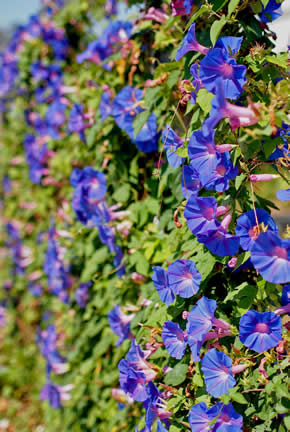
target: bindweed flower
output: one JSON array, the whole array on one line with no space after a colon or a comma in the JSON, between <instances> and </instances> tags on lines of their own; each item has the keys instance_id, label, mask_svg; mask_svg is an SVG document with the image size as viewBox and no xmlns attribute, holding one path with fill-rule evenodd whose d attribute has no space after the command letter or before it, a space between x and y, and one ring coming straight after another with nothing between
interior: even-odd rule
<instances>
[{"instance_id":1,"label":"bindweed flower","mask_svg":"<svg viewBox=\"0 0 290 432\"><path fill-rule=\"evenodd\" d=\"M236 234L240 237L240 243L242 248L247 251L250 250L256 240L261 232L263 228L274 232L278 235L278 228L273 220L266 210L257 208L254 210L250 210L241 215L237 220L236 230Z\"/></svg>"},{"instance_id":2,"label":"bindweed flower","mask_svg":"<svg viewBox=\"0 0 290 432\"><path fill-rule=\"evenodd\" d=\"M162 141L164 145L164 150L166 151L168 162L171 167L175 168L179 167L182 163L184 159L181 157L177 155L176 150L179 148L183 148L183 143L184 141L175 133L171 127L167 124L166 127L163 132L162 137Z\"/></svg>"},{"instance_id":3,"label":"bindweed flower","mask_svg":"<svg viewBox=\"0 0 290 432\"><path fill-rule=\"evenodd\" d=\"M200 44L199 43L196 38L195 31L195 23L192 23L188 30L188 31L183 41L181 46L178 50L176 56L176 61L178 61L187 53L191 51L196 51L200 52L204 54L207 54L209 50L208 48Z\"/></svg>"},{"instance_id":4,"label":"bindweed flower","mask_svg":"<svg viewBox=\"0 0 290 432\"><path fill-rule=\"evenodd\" d=\"M169 286L167 273L163 268L159 266L155 266L154 268L153 266L153 273L152 280L161 300L162 301L169 306L170 305L174 302L175 298L174 292L173 291L171 287Z\"/></svg>"},{"instance_id":5,"label":"bindweed flower","mask_svg":"<svg viewBox=\"0 0 290 432\"><path fill-rule=\"evenodd\" d=\"M177 295L184 298L188 298L193 296L198 292L201 279L201 275L199 271L198 271L194 262L186 259L179 259L170 264L167 271L168 277L168 281L170 289Z\"/></svg>"},{"instance_id":6,"label":"bindweed flower","mask_svg":"<svg viewBox=\"0 0 290 432\"><path fill-rule=\"evenodd\" d=\"M111 329L119 338L116 344L117 347L121 345L124 340L132 337L132 335L130 331L130 323L133 318L134 318L135 314L127 315L123 313L119 305L117 305L109 312L108 317L109 324L111 328Z\"/></svg>"},{"instance_id":7,"label":"bindweed flower","mask_svg":"<svg viewBox=\"0 0 290 432\"><path fill-rule=\"evenodd\" d=\"M252 245L251 250L251 261L256 270L260 273L265 280L272 283L286 283L290 281L290 239L281 239L274 231L268 231L266 232L262 232Z\"/></svg>"},{"instance_id":8,"label":"bindweed flower","mask_svg":"<svg viewBox=\"0 0 290 432\"><path fill-rule=\"evenodd\" d=\"M205 354L202 360L202 364L201 368L204 375L205 382L208 393L215 397L219 397L224 394L228 392L229 388L235 387L236 382L232 374L232 359L222 352L218 352L215 348L213 348Z\"/></svg>"},{"instance_id":9,"label":"bindweed flower","mask_svg":"<svg viewBox=\"0 0 290 432\"><path fill-rule=\"evenodd\" d=\"M253 310L249 310L240 318L239 335L241 342L249 348L259 353L266 351L278 345L280 340L282 339L281 333L282 327L282 323L281 318L272 311L261 313Z\"/></svg>"},{"instance_id":10,"label":"bindweed flower","mask_svg":"<svg viewBox=\"0 0 290 432\"><path fill-rule=\"evenodd\" d=\"M178 324L171 321L166 321L163 326L161 336L164 344L167 350L171 356L177 359L182 359L184 355L187 343L187 337L186 332L183 331Z\"/></svg>"}]
</instances>

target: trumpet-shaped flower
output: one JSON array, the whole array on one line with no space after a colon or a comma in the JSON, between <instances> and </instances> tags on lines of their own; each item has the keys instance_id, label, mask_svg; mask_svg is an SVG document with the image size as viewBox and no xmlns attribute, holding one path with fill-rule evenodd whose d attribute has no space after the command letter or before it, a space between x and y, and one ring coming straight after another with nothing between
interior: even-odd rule
<instances>
[{"instance_id":1,"label":"trumpet-shaped flower","mask_svg":"<svg viewBox=\"0 0 290 432\"><path fill-rule=\"evenodd\" d=\"M228 392L229 388L233 388L236 382L232 374L232 359L222 352L218 352L215 348L213 348L205 354L202 360L202 364L201 368L203 372L206 386L208 393L215 397L219 397L224 394Z\"/></svg>"},{"instance_id":2,"label":"trumpet-shaped flower","mask_svg":"<svg viewBox=\"0 0 290 432\"><path fill-rule=\"evenodd\" d=\"M209 171L200 171L200 177L202 185L208 190L215 190L218 192L223 192L229 188L229 181L234 179L238 173L238 168L233 166L230 157L228 153L222 153L218 154L214 164Z\"/></svg>"},{"instance_id":3,"label":"trumpet-shaped flower","mask_svg":"<svg viewBox=\"0 0 290 432\"><path fill-rule=\"evenodd\" d=\"M166 151L168 162L169 163L171 167L175 168L179 167L182 163L183 162L183 158L177 155L176 150L183 147L183 140L175 133L171 127L167 124L166 127L163 132L162 137L162 141L164 145L164 150Z\"/></svg>"},{"instance_id":4,"label":"trumpet-shaped flower","mask_svg":"<svg viewBox=\"0 0 290 432\"><path fill-rule=\"evenodd\" d=\"M218 416L219 412L218 406L214 406L209 410L204 402L201 402L194 405L191 409L189 415L189 422L192 432L206 432L211 431L214 426L210 427L210 423Z\"/></svg>"},{"instance_id":5,"label":"trumpet-shaped flower","mask_svg":"<svg viewBox=\"0 0 290 432\"><path fill-rule=\"evenodd\" d=\"M178 324L171 321L166 321L163 326L161 336L164 344L167 350L171 356L177 359L182 359L184 355L187 343L187 338L185 334Z\"/></svg>"},{"instance_id":6,"label":"trumpet-shaped flower","mask_svg":"<svg viewBox=\"0 0 290 432\"><path fill-rule=\"evenodd\" d=\"M169 286L167 273L163 268L159 266L154 266L156 267L153 267L154 272L152 277L153 283L158 293L160 298L163 302L169 306L170 305L174 302L175 298L174 292L173 291L171 287Z\"/></svg>"},{"instance_id":7,"label":"trumpet-shaped flower","mask_svg":"<svg viewBox=\"0 0 290 432\"><path fill-rule=\"evenodd\" d=\"M201 280L201 276L199 271L198 271L194 262L186 259L179 259L170 264L167 271L168 275L168 279L169 285L172 291L177 295L184 298L188 298L194 296L198 291Z\"/></svg>"},{"instance_id":8,"label":"trumpet-shaped flower","mask_svg":"<svg viewBox=\"0 0 290 432\"><path fill-rule=\"evenodd\" d=\"M201 187L201 184L198 173L192 166L189 165L185 165L181 167L181 188L183 196L187 199L192 195L197 196L198 193Z\"/></svg>"},{"instance_id":9,"label":"trumpet-shaped flower","mask_svg":"<svg viewBox=\"0 0 290 432\"><path fill-rule=\"evenodd\" d=\"M258 209L248 211L241 215L237 220L236 231L236 235L240 236L240 243L242 248L247 251L250 250L260 233L260 229L259 227L262 223L268 229L266 230L272 231L278 234L278 229L274 221L271 217L266 210L257 208Z\"/></svg>"},{"instance_id":10,"label":"trumpet-shaped flower","mask_svg":"<svg viewBox=\"0 0 290 432\"><path fill-rule=\"evenodd\" d=\"M217 159L218 157L214 142L215 131L211 130L209 134L205 134L204 130L202 129L193 132L190 139L188 146L188 154L191 160L191 166L199 173L201 178L204 174L212 172L217 163Z\"/></svg>"},{"instance_id":11,"label":"trumpet-shaped flower","mask_svg":"<svg viewBox=\"0 0 290 432\"><path fill-rule=\"evenodd\" d=\"M290 281L290 239L281 239L274 231L268 231L266 232L262 232L251 247L251 260L255 268L262 276L267 281L273 283L286 283Z\"/></svg>"},{"instance_id":12,"label":"trumpet-shaped flower","mask_svg":"<svg viewBox=\"0 0 290 432\"><path fill-rule=\"evenodd\" d=\"M183 41L181 46L178 50L176 56L176 61L178 61L187 53L191 51L197 51L206 54L209 50L208 48L198 43L195 33L195 23L192 23L188 30L188 31Z\"/></svg>"},{"instance_id":13,"label":"trumpet-shaped flower","mask_svg":"<svg viewBox=\"0 0 290 432\"><path fill-rule=\"evenodd\" d=\"M184 216L186 218L188 227L193 234L198 235L211 231L215 231L218 227L219 223L216 218L217 203L215 197L197 197L192 194L189 198L185 207Z\"/></svg>"},{"instance_id":14,"label":"trumpet-shaped flower","mask_svg":"<svg viewBox=\"0 0 290 432\"><path fill-rule=\"evenodd\" d=\"M108 317L109 324L112 330L119 338L116 344L117 347L121 345L124 340L131 337L132 336L130 330L130 323L134 316L134 314L128 315L124 314L121 309L119 305L117 305L109 312Z\"/></svg>"},{"instance_id":15,"label":"trumpet-shaped flower","mask_svg":"<svg viewBox=\"0 0 290 432\"><path fill-rule=\"evenodd\" d=\"M76 301L80 308L85 308L88 300L89 300L89 295L88 291L92 284L91 282L86 282L88 283L81 283L75 292L75 297Z\"/></svg>"},{"instance_id":16,"label":"trumpet-shaped flower","mask_svg":"<svg viewBox=\"0 0 290 432\"><path fill-rule=\"evenodd\" d=\"M239 335L241 342L249 348L259 353L266 351L278 345L280 340L282 340L281 332L282 328L282 323L281 318L272 311L261 313L253 310L249 310L240 318Z\"/></svg>"},{"instance_id":17,"label":"trumpet-shaped flower","mask_svg":"<svg viewBox=\"0 0 290 432\"><path fill-rule=\"evenodd\" d=\"M290 302L290 284L286 285L284 285L282 291L281 302L282 306L285 306L289 304Z\"/></svg>"},{"instance_id":18,"label":"trumpet-shaped flower","mask_svg":"<svg viewBox=\"0 0 290 432\"><path fill-rule=\"evenodd\" d=\"M198 235L197 237L199 242L204 244L210 251L212 253L219 256L231 256L237 253L240 245L240 240L238 236L233 235L226 231L221 223L215 231L207 232Z\"/></svg>"}]
</instances>

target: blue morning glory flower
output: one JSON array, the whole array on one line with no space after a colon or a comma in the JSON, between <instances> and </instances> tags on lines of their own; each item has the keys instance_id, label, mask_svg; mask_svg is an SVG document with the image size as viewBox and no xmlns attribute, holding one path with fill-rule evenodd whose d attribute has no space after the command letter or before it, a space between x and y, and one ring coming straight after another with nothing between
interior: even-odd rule
<instances>
[{"instance_id":1,"label":"blue morning glory flower","mask_svg":"<svg viewBox=\"0 0 290 432\"><path fill-rule=\"evenodd\" d=\"M232 404L225 405L219 402L210 408L209 412L218 410L218 417L216 422L214 426L214 431L219 432L242 432L243 418L240 414L236 412Z\"/></svg>"},{"instance_id":2,"label":"blue morning glory flower","mask_svg":"<svg viewBox=\"0 0 290 432\"><path fill-rule=\"evenodd\" d=\"M171 289L175 294L181 297L186 298L192 297L194 295L198 292L201 280L201 276L199 271L198 271L194 262L186 259L179 259L170 264L167 271L168 277L168 282Z\"/></svg>"},{"instance_id":3,"label":"blue morning glory flower","mask_svg":"<svg viewBox=\"0 0 290 432\"><path fill-rule=\"evenodd\" d=\"M225 98L236 100L243 91L243 87L246 83L246 67L243 65L238 65L234 58L229 55L228 50L217 48L212 48L204 58L200 61L199 73L203 86L210 92L216 94L218 90L216 86L216 82L218 79L222 79L222 84Z\"/></svg>"},{"instance_id":4,"label":"blue morning glory flower","mask_svg":"<svg viewBox=\"0 0 290 432\"><path fill-rule=\"evenodd\" d=\"M211 231L215 231L219 225L219 223L216 218L217 203L215 197L197 197L192 194L189 198L185 207L184 216L186 218L188 227L193 234L198 235Z\"/></svg>"},{"instance_id":5,"label":"blue morning glory flower","mask_svg":"<svg viewBox=\"0 0 290 432\"><path fill-rule=\"evenodd\" d=\"M178 324L171 321L166 321L163 326L161 336L164 344L167 350L171 356L177 359L182 359L184 355L187 343L187 339L183 331Z\"/></svg>"},{"instance_id":6,"label":"blue morning glory flower","mask_svg":"<svg viewBox=\"0 0 290 432\"><path fill-rule=\"evenodd\" d=\"M61 400L60 392L57 386L51 382L47 382L42 388L40 396L40 401L48 400L52 408L57 409L62 407Z\"/></svg>"},{"instance_id":7,"label":"blue morning glory flower","mask_svg":"<svg viewBox=\"0 0 290 432\"><path fill-rule=\"evenodd\" d=\"M127 315L123 313L119 305L116 305L108 314L108 319L111 329L119 338L116 344L117 347L121 345L125 339L129 338L131 337L130 326L130 322L134 316L135 315Z\"/></svg>"},{"instance_id":8,"label":"blue morning glory flower","mask_svg":"<svg viewBox=\"0 0 290 432\"><path fill-rule=\"evenodd\" d=\"M277 191L276 196L280 201L290 201L290 189L286 189L284 190L282 189Z\"/></svg>"},{"instance_id":9,"label":"blue morning glory flower","mask_svg":"<svg viewBox=\"0 0 290 432\"><path fill-rule=\"evenodd\" d=\"M175 298L174 292L173 291L169 285L168 280L167 272L161 267L160 266L156 266L154 267L153 268L154 272L152 277L153 283L158 293L160 298L163 302L169 306L170 305L174 302Z\"/></svg>"},{"instance_id":10,"label":"blue morning glory flower","mask_svg":"<svg viewBox=\"0 0 290 432\"><path fill-rule=\"evenodd\" d=\"M192 166L188 165L185 165L181 167L181 188L183 196L187 199L192 195L197 196L198 193L201 187L201 184L198 173Z\"/></svg>"},{"instance_id":11,"label":"blue morning glory flower","mask_svg":"<svg viewBox=\"0 0 290 432\"><path fill-rule=\"evenodd\" d=\"M281 305L284 306L288 305L290 302L290 284L286 285L284 285L282 291L281 301Z\"/></svg>"},{"instance_id":12,"label":"blue morning glory flower","mask_svg":"<svg viewBox=\"0 0 290 432\"><path fill-rule=\"evenodd\" d=\"M112 108L111 93L108 91L104 91L101 96L101 99L99 105L99 109L101 117L102 122L103 121L109 116L112 114Z\"/></svg>"},{"instance_id":13,"label":"blue morning glory flower","mask_svg":"<svg viewBox=\"0 0 290 432\"><path fill-rule=\"evenodd\" d=\"M187 320L187 324L186 328L188 336L188 343L193 353L198 357L201 344L197 347L197 342L202 342L208 331L212 328L215 310L217 305L215 300L209 299L203 296L196 304L192 309L189 314Z\"/></svg>"},{"instance_id":14,"label":"blue morning glory flower","mask_svg":"<svg viewBox=\"0 0 290 432\"><path fill-rule=\"evenodd\" d=\"M231 234L224 229L222 225L221 225L214 231L207 232L197 235L198 242L204 244L210 251L212 253L219 256L230 256L235 255L238 251L240 243L239 237Z\"/></svg>"},{"instance_id":15,"label":"blue morning glory flower","mask_svg":"<svg viewBox=\"0 0 290 432\"><path fill-rule=\"evenodd\" d=\"M183 140L175 133L171 127L167 124L163 132L162 137L162 141L164 145L164 150L166 151L168 162L169 163L171 167L175 168L179 167L182 163L184 159L176 154L176 150L179 148L183 147Z\"/></svg>"},{"instance_id":16,"label":"blue morning glory flower","mask_svg":"<svg viewBox=\"0 0 290 432\"><path fill-rule=\"evenodd\" d=\"M215 405L209 410L204 402L201 402L194 405L191 409L189 415L189 422L192 432L207 432L211 430L210 423L217 417L219 413L219 408Z\"/></svg>"},{"instance_id":17,"label":"blue morning glory flower","mask_svg":"<svg viewBox=\"0 0 290 432\"><path fill-rule=\"evenodd\" d=\"M88 291L92 284L91 282L86 282L88 283L81 283L75 292L75 299L80 308L85 308L88 300L89 300L89 296Z\"/></svg>"},{"instance_id":18,"label":"blue morning glory flower","mask_svg":"<svg viewBox=\"0 0 290 432\"><path fill-rule=\"evenodd\" d=\"M205 175L212 172L217 163L218 156L215 148L214 139L215 131L211 130L209 134L205 134L204 130L201 129L193 132L189 141L188 148L188 154L191 161L191 167L198 171L200 178Z\"/></svg>"},{"instance_id":19,"label":"blue morning glory flower","mask_svg":"<svg viewBox=\"0 0 290 432\"><path fill-rule=\"evenodd\" d=\"M219 397L224 394L228 392L229 388L235 387L236 382L231 371L232 367L232 359L222 352L218 352L215 348L213 348L205 354L201 362L202 364L201 368L204 375L205 382L207 391L211 395L215 397Z\"/></svg>"},{"instance_id":20,"label":"blue morning glory flower","mask_svg":"<svg viewBox=\"0 0 290 432\"><path fill-rule=\"evenodd\" d=\"M214 164L208 172L205 170L200 172L200 179L203 186L208 190L215 190L218 192L223 192L229 188L229 181L234 179L238 174L238 168L233 166L228 152L224 153L218 154Z\"/></svg>"},{"instance_id":21,"label":"blue morning glory flower","mask_svg":"<svg viewBox=\"0 0 290 432\"><path fill-rule=\"evenodd\" d=\"M82 141L86 141L85 137L84 130L86 126L84 119L84 108L82 104L74 104L70 111L70 113L68 123L68 132L70 133L74 132L78 132L80 137Z\"/></svg>"},{"instance_id":22,"label":"blue morning glory flower","mask_svg":"<svg viewBox=\"0 0 290 432\"><path fill-rule=\"evenodd\" d=\"M197 51L202 53L205 54L210 50L206 47L205 47L198 43L198 42L195 35L195 23L192 23L188 30L188 31L183 41L181 46L178 50L176 56L176 61L178 61L187 53L191 51Z\"/></svg>"},{"instance_id":23,"label":"blue morning glory flower","mask_svg":"<svg viewBox=\"0 0 290 432\"><path fill-rule=\"evenodd\" d=\"M255 214L255 210L250 210L241 215L237 220L236 230L236 234L240 237L240 243L242 248L247 251L250 250L256 240L260 234L258 230L256 218L257 216L259 226L263 223L267 230L273 231L278 234L278 229L274 221L271 217L266 210L257 208Z\"/></svg>"},{"instance_id":24,"label":"blue morning glory flower","mask_svg":"<svg viewBox=\"0 0 290 432\"><path fill-rule=\"evenodd\" d=\"M118 363L119 375L119 380L121 388L126 394L128 393L134 400L140 402L145 401L148 397L145 384L146 384L145 376L141 371L137 371L131 366L127 360L123 359Z\"/></svg>"},{"instance_id":25,"label":"blue morning glory flower","mask_svg":"<svg viewBox=\"0 0 290 432\"><path fill-rule=\"evenodd\" d=\"M260 234L251 248L251 260L255 268L262 276L267 281L273 283L286 283L290 281L290 239L281 239L274 231L268 231Z\"/></svg>"},{"instance_id":26,"label":"blue morning glory flower","mask_svg":"<svg viewBox=\"0 0 290 432\"><path fill-rule=\"evenodd\" d=\"M149 382L146 389L147 390L148 398L142 403L146 411L145 422L145 432L152 432L152 427L154 420L158 417L163 420L165 424L169 426L170 424L167 419L167 418L171 416L171 411L166 411L166 407L162 405L161 396L159 391L155 385L151 382Z\"/></svg>"},{"instance_id":27,"label":"blue morning glory flower","mask_svg":"<svg viewBox=\"0 0 290 432\"><path fill-rule=\"evenodd\" d=\"M162 424L158 419L157 421L157 432L168 432L168 431Z\"/></svg>"},{"instance_id":28,"label":"blue morning glory flower","mask_svg":"<svg viewBox=\"0 0 290 432\"><path fill-rule=\"evenodd\" d=\"M269 0L265 8L263 4L262 5L262 11L259 15L262 22L271 22L280 17L282 14L281 2L274 0Z\"/></svg>"},{"instance_id":29,"label":"blue morning glory flower","mask_svg":"<svg viewBox=\"0 0 290 432\"><path fill-rule=\"evenodd\" d=\"M259 353L266 351L278 345L279 341L282 340L281 332L282 328L282 323L281 318L272 311L261 313L253 310L249 310L240 318L239 333L239 337L242 343L251 349Z\"/></svg>"},{"instance_id":30,"label":"blue morning glory flower","mask_svg":"<svg viewBox=\"0 0 290 432\"><path fill-rule=\"evenodd\" d=\"M215 45L215 48L220 48L225 50L230 54L236 54L239 50L241 46L242 40L243 42L243 37L224 36L218 39Z\"/></svg>"},{"instance_id":31,"label":"blue morning glory flower","mask_svg":"<svg viewBox=\"0 0 290 432\"><path fill-rule=\"evenodd\" d=\"M50 104L48 109L45 115L45 119L47 126L47 132L50 137L54 139L58 139L60 136L59 132L59 128L65 123L66 117L65 115L66 105L57 100Z\"/></svg>"},{"instance_id":32,"label":"blue morning glory flower","mask_svg":"<svg viewBox=\"0 0 290 432\"><path fill-rule=\"evenodd\" d=\"M199 89L204 87L201 81L200 77L198 73L197 67L198 67L197 63L193 63L190 68L190 72L193 78L192 83L194 90L195 91L191 92L192 97L191 99L191 103L194 104L196 103L196 95Z\"/></svg>"}]
</instances>

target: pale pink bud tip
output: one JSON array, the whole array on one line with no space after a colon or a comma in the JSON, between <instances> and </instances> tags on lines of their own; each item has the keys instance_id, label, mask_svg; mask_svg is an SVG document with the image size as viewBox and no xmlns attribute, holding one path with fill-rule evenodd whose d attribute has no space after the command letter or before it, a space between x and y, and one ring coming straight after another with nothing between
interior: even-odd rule
<instances>
[{"instance_id":1,"label":"pale pink bud tip","mask_svg":"<svg viewBox=\"0 0 290 432\"><path fill-rule=\"evenodd\" d=\"M221 223L222 227L226 230L230 224L232 219L232 215L231 214L227 214L229 215L226 215L223 219Z\"/></svg>"},{"instance_id":2,"label":"pale pink bud tip","mask_svg":"<svg viewBox=\"0 0 290 432\"><path fill-rule=\"evenodd\" d=\"M253 174L251 175L250 176L250 181L255 183L261 181L269 181L280 178L280 176L276 174Z\"/></svg>"},{"instance_id":3,"label":"pale pink bud tip","mask_svg":"<svg viewBox=\"0 0 290 432\"><path fill-rule=\"evenodd\" d=\"M226 213L229 209L229 207L225 206L218 206L217 209L216 213L216 217L220 216Z\"/></svg>"},{"instance_id":4,"label":"pale pink bud tip","mask_svg":"<svg viewBox=\"0 0 290 432\"><path fill-rule=\"evenodd\" d=\"M188 318L189 312L187 311L183 311L182 314L182 318L185 320Z\"/></svg>"},{"instance_id":5,"label":"pale pink bud tip","mask_svg":"<svg viewBox=\"0 0 290 432\"><path fill-rule=\"evenodd\" d=\"M229 266L227 267L234 268L236 266L238 258L236 257L234 257L230 259L227 264Z\"/></svg>"},{"instance_id":6,"label":"pale pink bud tip","mask_svg":"<svg viewBox=\"0 0 290 432\"><path fill-rule=\"evenodd\" d=\"M240 365L236 365L232 367L232 373L233 375L239 373L240 373L246 369L247 367L247 365L246 364L242 364Z\"/></svg>"},{"instance_id":7,"label":"pale pink bud tip","mask_svg":"<svg viewBox=\"0 0 290 432\"><path fill-rule=\"evenodd\" d=\"M216 145L216 149L218 153L223 153L231 151L233 148L237 147L236 145L232 144L225 144L221 145Z\"/></svg>"}]
</instances>

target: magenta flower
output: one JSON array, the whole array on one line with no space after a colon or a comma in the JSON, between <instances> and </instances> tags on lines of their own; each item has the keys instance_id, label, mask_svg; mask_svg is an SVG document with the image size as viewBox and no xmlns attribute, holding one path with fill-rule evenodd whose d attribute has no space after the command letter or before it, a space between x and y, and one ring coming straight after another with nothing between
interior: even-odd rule
<instances>
[{"instance_id":1,"label":"magenta flower","mask_svg":"<svg viewBox=\"0 0 290 432\"><path fill-rule=\"evenodd\" d=\"M178 324L171 321L166 321L163 326L161 336L164 344L167 350L171 356L177 359L182 359L184 355L187 343L187 338L186 333L182 330Z\"/></svg>"},{"instance_id":2,"label":"magenta flower","mask_svg":"<svg viewBox=\"0 0 290 432\"><path fill-rule=\"evenodd\" d=\"M178 50L176 56L176 61L178 61L187 53L191 51L197 51L206 54L209 50L208 48L199 44L196 38L195 33L195 23L192 23L188 30L188 31L182 43L182 45Z\"/></svg>"},{"instance_id":3,"label":"magenta flower","mask_svg":"<svg viewBox=\"0 0 290 432\"><path fill-rule=\"evenodd\" d=\"M237 220L236 233L240 238L241 247L245 250L250 250L260 233L259 225L263 223L267 230L272 231L278 234L278 229L274 221L265 209L259 209L254 210L250 210L241 215ZM256 225L258 220L258 226ZM255 220L257 216L257 221Z\"/></svg>"},{"instance_id":4,"label":"magenta flower","mask_svg":"<svg viewBox=\"0 0 290 432\"><path fill-rule=\"evenodd\" d=\"M172 0L170 4L170 6L172 10L172 15L173 17L177 16L181 16L189 14L191 10L193 4L193 0Z\"/></svg>"},{"instance_id":5,"label":"magenta flower","mask_svg":"<svg viewBox=\"0 0 290 432\"><path fill-rule=\"evenodd\" d=\"M219 397L224 394L228 392L229 388L235 387L236 382L232 374L232 359L222 352L218 352L215 348L213 348L205 354L202 360L202 364L201 368L203 372L206 386L208 393L215 397Z\"/></svg>"},{"instance_id":6,"label":"magenta flower","mask_svg":"<svg viewBox=\"0 0 290 432\"><path fill-rule=\"evenodd\" d=\"M260 234L251 247L251 260L253 265L266 281L273 283L286 283L290 281L290 239L281 239L274 231L268 231Z\"/></svg>"},{"instance_id":7,"label":"magenta flower","mask_svg":"<svg viewBox=\"0 0 290 432\"><path fill-rule=\"evenodd\" d=\"M261 313L253 310L249 310L240 318L239 335L241 342L249 348L259 353L266 351L278 345L280 340L282 340L281 332L282 328L282 323L281 318L272 311Z\"/></svg>"},{"instance_id":8,"label":"magenta flower","mask_svg":"<svg viewBox=\"0 0 290 432\"><path fill-rule=\"evenodd\" d=\"M169 285L173 292L181 297L186 298L191 297L197 293L201 280L201 276L199 271L198 271L194 262L186 259L179 259L169 265L168 270L168 279Z\"/></svg>"}]
</instances>

